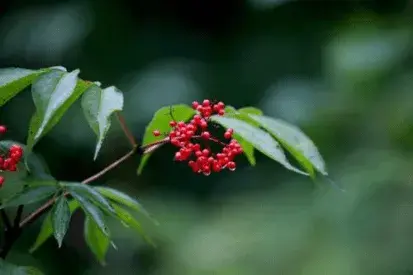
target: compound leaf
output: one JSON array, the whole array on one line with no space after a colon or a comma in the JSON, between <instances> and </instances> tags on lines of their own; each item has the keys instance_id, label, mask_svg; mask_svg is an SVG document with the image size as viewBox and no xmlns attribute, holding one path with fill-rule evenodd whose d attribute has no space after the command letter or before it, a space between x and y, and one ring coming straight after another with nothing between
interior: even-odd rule
<instances>
[{"instance_id":1,"label":"compound leaf","mask_svg":"<svg viewBox=\"0 0 413 275\"><path fill-rule=\"evenodd\" d=\"M52 209L52 215L51 213L52 220L52 224L53 228L54 236L58 244L59 249L62 245L63 240L68 230L71 217L71 213L70 209L69 204L66 198L62 194L59 198L55 203Z\"/></svg>"},{"instance_id":2,"label":"compound leaf","mask_svg":"<svg viewBox=\"0 0 413 275\"><path fill-rule=\"evenodd\" d=\"M188 105L181 104L179 105L167 106L160 109L155 113L151 121L146 128L143 140L143 146L162 140L162 136L156 137L152 134L154 130L158 130L162 133L168 133L171 129L169 122L173 119L177 121L186 121L190 119L196 112ZM142 173L143 169L147 162L151 154L147 152L141 159L138 169L138 176Z\"/></svg>"},{"instance_id":3,"label":"compound leaf","mask_svg":"<svg viewBox=\"0 0 413 275\"><path fill-rule=\"evenodd\" d=\"M101 148L105 137L111 125L111 116L114 112L123 110L124 101L122 92L116 88L112 86L102 90L101 88L96 85L92 85L84 94L82 98L81 105L86 119L90 126L97 136L97 142L94 157L96 159Z\"/></svg>"},{"instance_id":4,"label":"compound leaf","mask_svg":"<svg viewBox=\"0 0 413 275\"><path fill-rule=\"evenodd\" d=\"M28 150L32 150L33 147L39 140L43 136L53 128L60 120L63 115L76 100L84 91L89 86L83 81L78 81L79 69L69 73L57 70L53 70L40 76L32 85L32 95L36 110L30 122L27 144Z\"/></svg>"},{"instance_id":5,"label":"compound leaf","mask_svg":"<svg viewBox=\"0 0 413 275\"><path fill-rule=\"evenodd\" d=\"M105 265L105 259L110 243L109 237L100 230L100 226L89 216L85 218L84 231L84 236L86 243L95 256L98 261L103 265Z\"/></svg>"},{"instance_id":6,"label":"compound leaf","mask_svg":"<svg viewBox=\"0 0 413 275\"><path fill-rule=\"evenodd\" d=\"M15 96L21 91L23 90L31 84L33 80L41 74L47 70L32 70L20 68L5 68L0 70L0 106L2 106Z\"/></svg>"},{"instance_id":7,"label":"compound leaf","mask_svg":"<svg viewBox=\"0 0 413 275\"><path fill-rule=\"evenodd\" d=\"M116 213L114 209L107 199L96 190L92 187L85 184L77 183L61 183L70 191L74 191L80 194L81 193L88 197L88 199L92 201L99 206L103 210L115 216L116 216Z\"/></svg>"},{"instance_id":8,"label":"compound leaf","mask_svg":"<svg viewBox=\"0 0 413 275\"><path fill-rule=\"evenodd\" d=\"M88 197L83 195L83 194L73 190L69 190L70 195L79 202L80 205L88 217L94 221L102 233L103 234L109 238L110 237L110 233L105 220L104 213L88 199Z\"/></svg>"},{"instance_id":9,"label":"compound leaf","mask_svg":"<svg viewBox=\"0 0 413 275\"><path fill-rule=\"evenodd\" d=\"M290 164L278 142L268 133L244 121L233 118L217 116L212 116L211 119L217 123L221 124L224 128L230 128L234 129L234 133L236 133L245 140L253 145L256 149L264 154L270 158L278 162L288 169L293 171L305 175L309 175Z\"/></svg>"},{"instance_id":10,"label":"compound leaf","mask_svg":"<svg viewBox=\"0 0 413 275\"><path fill-rule=\"evenodd\" d=\"M274 136L297 160L310 175L311 177L315 178L314 168L324 175L328 175L326 168L325 163L315 144L297 127L282 120L269 117L250 114L248 115Z\"/></svg>"},{"instance_id":11,"label":"compound leaf","mask_svg":"<svg viewBox=\"0 0 413 275\"><path fill-rule=\"evenodd\" d=\"M32 246L29 251L29 253L33 253L35 251L48 239L53 235L53 229L52 216L51 212L49 212L43 221L40 231L37 237L35 242ZM79 203L75 200L71 200L69 203L70 214L71 216L78 207L79 207Z\"/></svg>"},{"instance_id":12,"label":"compound leaf","mask_svg":"<svg viewBox=\"0 0 413 275\"><path fill-rule=\"evenodd\" d=\"M115 204L114 207L116 211L118 216L122 222L126 227L129 227L137 231L145 240L146 241L153 246L156 247L156 246L152 240L144 231L141 225L128 211L121 207Z\"/></svg>"},{"instance_id":13,"label":"compound leaf","mask_svg":"<svg viewBox=\"0 0 413 275\"><path fill-rule=\"evenodd\" d=\"M41 201L51 196L56 193L57 190L58 192L58 186L46 185L48 186L37 186L25 188L23 191L15 195L9 199L4 202L0 207L0 209L3 209L8 207L12 207L20 205L26 205Z\"/></svg>"},{"instance_id":14,"label":"compound leaf","mask_svg":"<svg viewBox=\"0 0 413 275\"><path fill-rule=\"evenodd\" d=\"M256 166L256 160L254 154L254 146L241 137L239 134L235 133L234 132L233 137L233 138L237 140L241 146L243 150L243 154L247 157L247 159L252 166ZM242 120L249 122L248 119L251 120L248 116L241 113L237 110L231 106L227 106L225 109L225 117L230 117Z\"/></svg>"},{"instance_id":15,"label":"compound leaf","mask_svg":"<svg viewBox=\"0 0 413 275\"><path fill-rule=\"evenodd\" d=\"M158 224L158 222L151 217L151 216L137 200L124 193L114 189L107 187L96 187L94 188L104 196L117 203L128 207L134 210L139 213L143 214L150 219L156 224Z\"/></svg>"}]
</instances>

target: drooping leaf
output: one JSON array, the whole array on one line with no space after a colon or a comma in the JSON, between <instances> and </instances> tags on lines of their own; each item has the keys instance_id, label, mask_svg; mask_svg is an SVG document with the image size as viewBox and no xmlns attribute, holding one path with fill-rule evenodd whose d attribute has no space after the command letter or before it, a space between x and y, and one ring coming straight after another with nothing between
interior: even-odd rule
<instances>
[{"instance_id":1,"label":"drooping leaf","mask_svg":"<svg viewBox=\"0 0 413 275\"><path fill-rule=\"evenodd\" d=\"M53 208L52 209L51 213L54 236L58 244L59 249L62 245L63 240L68 230L71 217L71 213L70 209L69 204L66 198L62 194L59 198L55 203Z\"/></svg>"},{"instance_id":2,"label":"drooping leaf","mask_svg":"<svg viewBox=\"0 0 413 275\"><path fill-rule=\"evenodd\" d=\"M11 263L7 262L2 259L0 259L0 274L7 275L43 275L43 273L39 270L37 268L24 266L18 266Z\"/></svg>"},{"instance_id":3,"label":"drooping leaf","mask_svg":"<svg viewBox=\"0 0 413 275\"><path fill-rule=\"evenodd\" d=\"M250 114L249 116L259 123L264 128L269 132L286 148L309 173L313 177L315 176L314 172L314 168L324 175L328 175L326 168L325 163L315 144L297 127L282 120L264 116L259 116Z\"/></svg>"},{"instance_id":4,"label":"drooping leaf","mask_svg":"<svg viewBox=\"0 0 413 275\"><path fill-rule=\"evenodd\" d=\"M254 146L241 137L239 134L235 133L234 132L233 137L233 138L237 140L241 146L243 150L244 155L246 156L249 162L252 166L256 166L256 162L254 154ZM248 116L241 113L231 106L227 106L225 109L225 115L226 117L230 117L246 121L245 117L246 118L250 119L249 118Z\"/></svg>"},{"instance_id":5,"label":"drooping leaf","mask_svg":"<svg viewBox=\"0 0 413 275\"><path fill-rule=\"evenodd\" d=\"M5 68L0 70L0 106L2 106L15 96L21 91L30 85L34 79L46 71L47 70L33 70L18 68Z\"/></svg>"},{"instance_id":6,"label":"drooping leaf","mask_svg":"<svg viewBox=\"0 0 413 275\"><path fill-rule=\"evenodd\" d=\"M29 251L29 253L33 253L36 250L48 239L53 235L53 227L51 215L51 212L49 212L43 221L40 231L35 242L32 246ZM72 215L79 206L79 202L75 200L71 200L69 203L70 215Z\"/></svg>"},{"instance_id":7,"label":"drooping leaf","mask_svg":"<svg viewBox=\"0 0 413 275\"><path fill-rule=\"evenodd\" d=\"M151 219L155 224L159 224L158 223L144 208L137 200L124 193L114 189L107 187L96 187L94 188L104 196L117 203L128 207L136 211L136 212L144 214L147 218Z\"/></svg>"},{"instance_id":8,"label":"drooping leaf","mask_svg":"<svg viewBox=\"0 0 413 275\"><path fill-rule=\"evenodd\" d=\"M102 265L106 265L105 258L110 244L110 240L108 236L102 233L99 226L90 217L86 217L84 227L84 236L86 243L97 259Z\"/></svg>"},{"instance_id":9,"label":"drooping leaf","mask_svg":"<svg viewBox=\"0 0 413 275\"><path fill-rule=\"evenodd\" d=\"M153 246L156 247L155 243L152 240L144 231L141 225L128 211L121 207L115 204L114 203L114 207L118 215L118 216L124 225L133 229L137 231L145 240L146 241Z\"/></svg>"},{"instance_id":10,"label":"drooping leaf","mask_svg":"<svg viewBox=\"0 0 413 275\"><path fill-rule=\"evenodd\" d=\"M190 119L196 112L189 106L182 104L179 105L167 106L160 109L155 113L151 121L146 128L143 140L143 145L147 145L163 139L164 138L161 136L156 137L152 134L154 130L158 130L162 133L168 133L171 129L169 123L171 120L182 121L186 121ZM141 159L140 164L138 168L138 176L142 173L143 169L147 162L151 154L147 152Z\"/></svg>"},{"instance_id":11,"label":"drooping leaf","mask_svg":"<svg viewBox=\"0 0 413 275\"><path fill-rule=\"evenodd\" d=\"M83 95L81 103L85 117L90 126L97 136L97 142L94 157L96 159L100 150L105 137L111 125L111 117L114 112L123 110L124 101L122 92L116 88L112 86L105 89L102 89L96 85L92 85Z\"/></svg>"},{"instance_id":12,"label":"drooping leaf","mask_svg":"<svg viewBox=\"0 0 413 275\"><path fill-rule=\"evenodd\" d=\"M216 122L220 124L226 128L230 128L234 129L234 133L236 133L248 142L252 144L255 148L270 158L278 162L288 169L293 171L305 175L309 175L290 164L278 142L274 140L272 136L259 128L257 128L244 121L233 118L224 117L216 116L212 116L211 119Z\"/></svg>"},{"instance_id":13,"label":"drooping leaf","mask_svg":"<svg viewBox=\"0 0 413 275\"><path fill-rule=\"evenodd\" d=\"M43 136L53 128L57 124L68 109L85 90L89 86L83 81L78 81L79 70L68 73L62 71L54 70L40 76L32 85L32 94L34 103L36 108L36 112L30 122L27 144L28 150L32 150L33 147L39 140Z\"/></svg>"},{"instance_id":14,"label":"drooping leaf","mask_svg":"<svg viewBox=\"0 0 413 275\"><path fill-rule=\"evenodd\" d=\"M94 202L95 203L105 211L115 216L116 214L115 210L107 199L96 190L92 187L85 184L77 183L63 182L65 183L61 183L70 191L74 191L80 194L80 193L83 194L88 197L88 199Z\"/></svg>"},{"instance_id":15,"label":"drooping leaf","mask_svg":"<svg viewBox=\"0 0 413 275\"><path fill-rule=\"evenodd\" d=\"M105 218L103 212L89 200L87 196L77 192L73 190L68 191L72 197L77 200L84 211L88 217L94 221L102 233L109 238L110 237L110 233L108 228L106 224Z\"/></svg>"},{"instance_id":16,"label":"drooping leaf","mask_svg":"<svg viewBox=\"0 0 413 275\"><path fill-rule=\"evenodd\" d=\"M8 207L12 207L20 205L26 205L41 201L51 196L58 191L58 187L56 186L37 186L35 187L30 187L26 188L21 192L17 194L11 198L5 201L0 207L0 209L3 209Z\"/></svg>"},{"instance_id":17,"label":"drooping leaf","mask_svg":"<svg viewBox=\"0 0 413 275\"><path fill-rule=\"evenodd\" d=\"M50 171L45 161L39 155L32 152L28 152L25 145L15 141L9 140L2 140L0 143L0 150L3 154L8 152L9 148L13 145L19 145L23 150L23 156L25 167L30 174L36 178L41 179L51 179Z\"/></svg>"}]
</instances>

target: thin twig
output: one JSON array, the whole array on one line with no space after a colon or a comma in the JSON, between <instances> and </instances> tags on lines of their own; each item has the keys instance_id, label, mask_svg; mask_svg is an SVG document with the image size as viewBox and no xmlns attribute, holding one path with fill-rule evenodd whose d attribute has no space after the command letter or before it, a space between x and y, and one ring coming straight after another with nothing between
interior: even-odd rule
<instances>
[{"instance_id":1,"label":"thin twig","mask_svg":"<svg viewBox=\"0 0 413 275\"><path fill-rule=\"evenodd\" d=\"M127 126L126 122L124 118L120 112L116 112L116 115L118 120L125 135L129 141L133 148L137 147L137 144L133 135L130 130Z\"/></svg>"},{"instance_id":2,"label":"thin twig","mask_svg":"<svg viewBox=\"0 0 413 275\"><path fill-rule=\"evenodd\" d=\"M109 171L116 167L121 163L128 159L130 157L135 153L136 149L133 149L130 151L122 157L112 163L96 174L86 179L81 182L83 184L88 184L93 181L97 179ZM47 202L39 208L23 219L20 223L19 228L24 227L24 226L33 222L44 213L51 208L56 200L55 197ZM64 197L68 195L67 191L64 195Z\"/></svg>"}]
</instances>

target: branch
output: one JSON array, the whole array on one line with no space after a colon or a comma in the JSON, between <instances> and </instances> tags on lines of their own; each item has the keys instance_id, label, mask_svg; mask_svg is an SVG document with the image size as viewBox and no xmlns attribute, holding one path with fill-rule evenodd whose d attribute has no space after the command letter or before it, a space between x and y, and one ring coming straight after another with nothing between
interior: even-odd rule
<instances>
[{"instance_id":1,"label":"branch","mask_svg":"<svg viewBox=\"0 0 413 275\"><path fill-rule=\"evenodd\" d=\"M117 115L118 119L126 137L127 137L133 147L134 148L125 155L114 162L96 174L82 181L83 184L88 184L93 181L99 178L109 171L116 167L134 154L135 154L138 149L143 154L147 154L152 152L161 146L165 144L170 142L170 138L166 137L163 139L144 146L138 147L133 136L128 128L125 123L124 119L118 111ZM47 202L28 216L21 221L19 225L20 228L25 226L33 222L45 212L51 208L56 200L55 197ZM225 146L226 144L214 138L209 138L209 140L219 144ZM202 136L193 136L192 139L202 139ZM64 196L68 195L67 191Z\"/></svg>"},{"instance_id":2,"label":"branch","mask_svg":"<svg viewBox=\"0 0 413 275\"><path fill-rule=\"evenodd\" d=\"M125 135L129 141L133 148L132 150L125 155L108 166L96 174L82 181L83 184L88 184L93 181L97 179L109 171L116 167L121 163L130 157L135 153L138 148L137 144L133 135L128 127L127 128L126 122L120 112L115 112L118 120ZM45 212L51 208L56 200L55 197L47 202L28 216L20 222L19 220L19 226L20 228L35 221L39 217ZM68 195L67 191L64 196Z\"/></svg>"},{"instance_id":3,"label":"branch","mask_svg":"<svg viewBox=\"0 0 413 275\"><path fill-rule=\"evenodd\" d=\"M81 183L86 184L88 184L102 176L126 160L133 155L136 151L136 149L133 149L130 151L122 157L106 167L102 170L96 174L82 181ZM33 222L45 212L51 208L56 200L56 198L53 198L47 202L28 216L21 221L19 225L20 228L32 223ZM67 192L63 194L65 196L69 195Z\"/></svg>"},{"instance_id":4,"label":"branch","mask_svg":"<svg viewBox=\"0 0 413 275\"><path fill-rule=\"evenodd\" d=\"M127 127L126 122L124 118L121 114L120 112L116 112L116 115L118 120L125 135L129 141L133 148L137 147L137 144L133 135L129 128Z\"/></svg>"}]
</instances>

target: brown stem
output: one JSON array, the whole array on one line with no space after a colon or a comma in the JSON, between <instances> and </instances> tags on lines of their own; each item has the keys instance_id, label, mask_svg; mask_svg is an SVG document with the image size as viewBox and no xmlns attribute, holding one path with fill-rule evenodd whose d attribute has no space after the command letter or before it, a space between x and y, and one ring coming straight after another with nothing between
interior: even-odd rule
<instances>
[{"instance_id":1,"label":"brown stem","mask_svg":"<svg viewBox=\"0 0 413 275\"><path fill-rule=\"evenodd\" d=\"M130 130L127 126L126 122L124 118L120 112L116 112L116 115L118 120L125 135L129 141L132 146L133 147L137 147L137 144L133 135Z\"/></svg>"},{"instance_id":2,"label":"brown stem","mask_svg":"<svg viewBox=\"0 0 413 275\"><path fill-rule=\"evenodd\" d=\"M104 175L106 173L116 167L134 154L136 150L134 149L125 154L125 155L109 165L102 170L96 174L86 179L81 182L83 184L88 184L93 181ZM39 208L33 212L21 221L19 226L20 228L25 226L33 222L45 212L51 208L56 200L56 198L53 198L47 202ZM64 197L68 195L67 191L64 195Z\"/></svg>"},{"instance_id":3,"label":"brown stem","mask_svg":"<svg viewBox=\"0 0 413 275\"><path fill-rule=\"evenodd\" d=\"M5 210L0 210L1 215L7 228L12 229L5 232L9 232L6 237L8 239L0 253L0 258L5 258L16 240L19 236L23 227L34 222L38 218L52 207L56 200L54 197L22 220L21 219L23 210L23 206L19 206L17 212L16 217L14 221L14 225L11 225L4 211ZM96 174L82 181L83 184L88 184L102 176L109 171L113 169L136 153L138 149L143 154L147 154L152 152L164 144L170 142L170 138L166 137L163 139L141 147L139 148L132 133L127 126L125 120L119 111L116 114L123 131L133 148L133 149L119 159L112 163ZM209 140L225 146L226 144L214 138L209 138ZM201 136L194 136L193 139L201 139ZM63 196L67 196L69 195L66 191Z\"/></svg>"}]
</instances>

